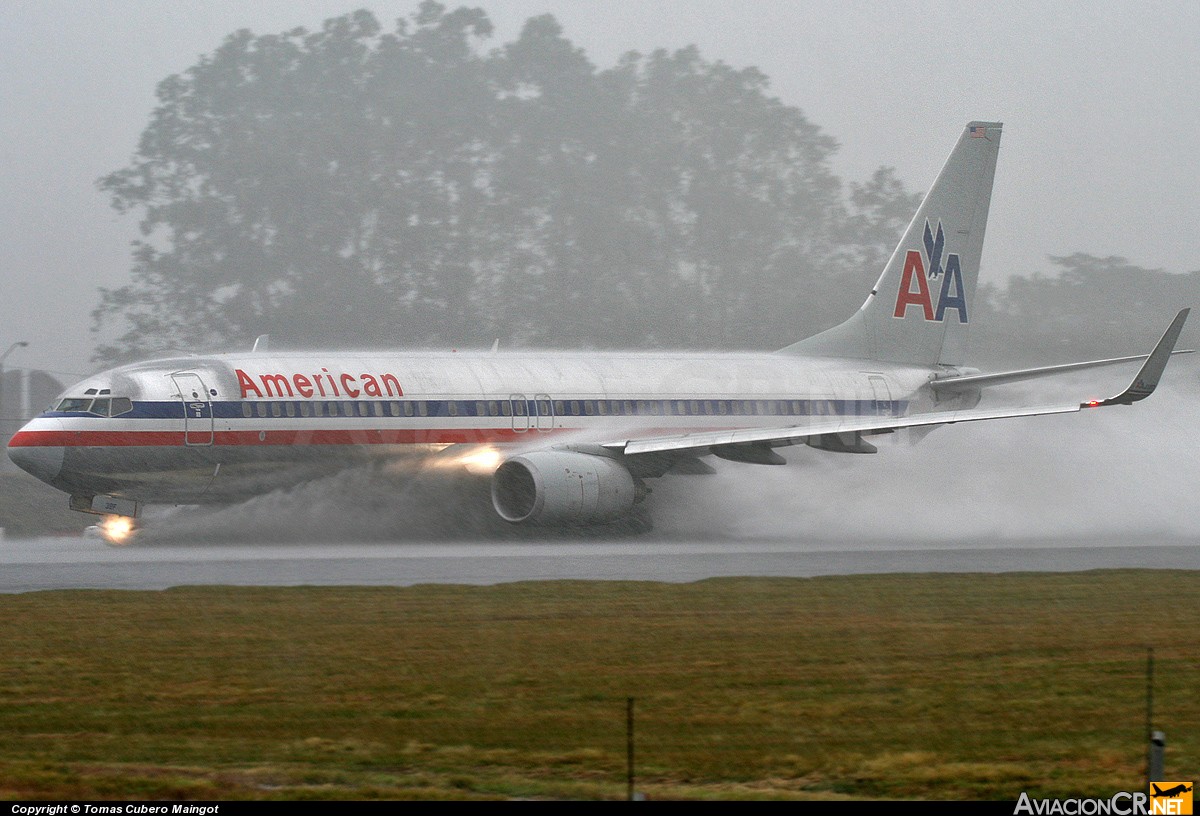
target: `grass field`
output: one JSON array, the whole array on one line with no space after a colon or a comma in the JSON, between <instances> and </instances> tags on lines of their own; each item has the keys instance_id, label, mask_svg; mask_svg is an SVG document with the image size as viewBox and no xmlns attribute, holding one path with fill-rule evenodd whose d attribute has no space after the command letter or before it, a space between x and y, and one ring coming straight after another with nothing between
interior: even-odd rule
<instances>
[{"instance_id":1,"label":"grass field","mask_svg":"<svg viewBox=\"0 0 1200 816\"><path fill-rule=\"evenodd\" d=\"M723 579L683 585L601 582L520 583L492 587L330 588L194 588L157 592L51 592L0 597L0 796L11 798L619 798L625 796L625 700L636 697L638 789L651 798L885 797L1015 799L1023 789L1033 796L1103 796L1140 788L1144 766L1145 660L1148 645L1156 655L1156 725L1168 732L1167 779L1200 777L1200 579L1188 572L1105 571L1073 574L907 575L790 579Z\"/></svg>"}]
</instances>

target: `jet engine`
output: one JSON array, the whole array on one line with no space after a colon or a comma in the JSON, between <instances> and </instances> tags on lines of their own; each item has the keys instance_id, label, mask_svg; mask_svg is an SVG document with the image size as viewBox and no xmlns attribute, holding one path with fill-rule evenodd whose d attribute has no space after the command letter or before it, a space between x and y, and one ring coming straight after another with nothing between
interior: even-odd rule
<instances>
[{"instance_id":1,"label":"jet engine","mask_svg":"<svg viewBox=\"0 0 1200 816\"><path fill-rule=\"evenodd\" d=\"M493 475L491 491L493 506L502 519L514 523L554 522L583 525L611 522L626 516L637 502L645 497L647 491L640 479L636 479L624 465L612 458L573 451L546 450L520 455L505 461Z\"/></svg>"}]
</instances>

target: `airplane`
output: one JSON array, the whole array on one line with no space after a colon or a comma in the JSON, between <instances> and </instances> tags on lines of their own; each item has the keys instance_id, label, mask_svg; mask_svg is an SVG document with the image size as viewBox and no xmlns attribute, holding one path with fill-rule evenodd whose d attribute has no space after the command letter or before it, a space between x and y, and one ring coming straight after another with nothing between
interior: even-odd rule
<instances>
[{"instance_id":1,"label":"airplane","mask_svg":"<svg viewBox=\"0 0 1200 816\"><path fill-rule=\"evenodd\" d=\"M1160 797L1173 798L1179 796L1180 794L1190 792L1193 788L1185 783L1181 783L1165 790L1160 789L1157 785L1152 783L1153 793L1150 795L1155 798Z\"/></svg>"},{"instance_id":2,"label":"airplane","mask_svg":"<svg viewBox=\"0 0 1200 816\"><path fill-rule=\"evenodd\" d=\"M988 374L966 366L967 342L1002 127L1000 122L968 122L862 307L844 323L771 353L712 353L412 352L272 352L261 342L251 352L177 357L125 365L84 378L11 438L7 453L18 466L70 496L69 507L116 521L110 540L123 538L145 504L195 504L236 502L367 462L419 462L490 475L491 505L498 518L515 525L601 525L631 517L648 493L647 479L712 471L703 456L770 466L786 462L776 449L801 444L830 453L873 454L872 437L910 428L918 435L947 424L1066 413L1138 402L1155 390L1189 311L1179 311L1151 353ZM1129 387L1110 398L1004 409L978 409L984 388L1139 359L1143 363Z\"/></svg>"}]
</instances>

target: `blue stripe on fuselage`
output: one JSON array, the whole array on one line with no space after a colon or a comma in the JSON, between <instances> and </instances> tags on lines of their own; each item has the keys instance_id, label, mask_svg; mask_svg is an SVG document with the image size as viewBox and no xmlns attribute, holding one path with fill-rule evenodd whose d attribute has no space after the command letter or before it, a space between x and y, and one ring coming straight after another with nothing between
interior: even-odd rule
<instances>
[{"instance_id":1,"label":"blue stripe on fuselage","mask_svg":"<svg viewBox=\"0 0 1200 816\"><path fill-rule=\"evenodd\" d=\"M613 400L561 399L550 400L550 412L538 409L548 401L525 400L522 413L522 400L400 400L370 399L366 400L278 400L212 401L211 406L214 419L280 418L297 419L320 419L333 417L436 418L539 416L603 418L628 416L677 417L681 416L728 417L766 416L791 417L828 416L900 416L907 409L907 401L844 400L736 399ZM135 401L133 410L119 415L120 419L183 419L184 402L172 401ZM87 412L46 411L41 416L50 418L105 417ZM274 412L276 406L280 413L277 418ZM307 416L301 406L308 406ZM286 413L290 404L293 414Z\"/></svg>"}]
</instances>

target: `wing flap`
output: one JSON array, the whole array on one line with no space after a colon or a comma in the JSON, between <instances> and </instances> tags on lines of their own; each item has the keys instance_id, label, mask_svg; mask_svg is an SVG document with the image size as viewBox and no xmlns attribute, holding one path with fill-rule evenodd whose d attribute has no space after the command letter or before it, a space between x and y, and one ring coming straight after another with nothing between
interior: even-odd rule
<instances>
[{"instance_id":1,"label":"wing flap","mask_svg":"<svg viewBox=\"0 0 1200 816\"><path fill-rule=\"evenodd\" d=\"M670 452L742 445L756 445L769 444L779 446L801 443L809 438L828 434L879 433L909 428L1005 418L1076 412L1085 407L1082 403L1008 410L936 412L904 417L842 417L794 426L709 432L609 442L602 446L608 449L630 455L662 452Z\"/></svg>"}]
</instances>

